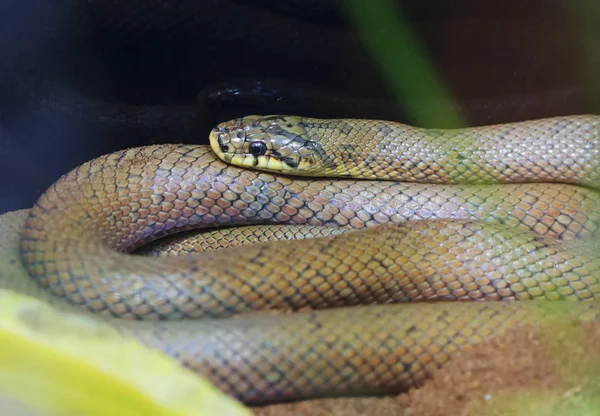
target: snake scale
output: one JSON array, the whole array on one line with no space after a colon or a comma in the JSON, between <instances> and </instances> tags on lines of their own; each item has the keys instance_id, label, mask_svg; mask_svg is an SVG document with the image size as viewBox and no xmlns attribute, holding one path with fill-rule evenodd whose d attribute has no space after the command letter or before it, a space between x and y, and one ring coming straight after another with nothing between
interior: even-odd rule
<instances>
[{"instance_id":1,"label":"snake scale","mask_svg":"<svg viewBox=\"0 0 600 416\"><path fill-rule=\"evenodd\" d=\"M280 116L253 116L222 123L211 131L211 146L169 144L133 148L98 157L60 177L39 199L30 212L21 237L21 258L31 277L51 293L110 322L115 328L171 355L246 404L320 396L397 392L421 382L459 351L517 325L537 322L556 314L585 320L600 318L600 262L596 257L599 226L600 116L581 115L456 130L426 130L391 122L368 120L325 120ZM131 252L162 237L171 252L202 251L193 255L147 257ZM211 234L174 234L204 228Z\"/></svg>"}]
</instances>

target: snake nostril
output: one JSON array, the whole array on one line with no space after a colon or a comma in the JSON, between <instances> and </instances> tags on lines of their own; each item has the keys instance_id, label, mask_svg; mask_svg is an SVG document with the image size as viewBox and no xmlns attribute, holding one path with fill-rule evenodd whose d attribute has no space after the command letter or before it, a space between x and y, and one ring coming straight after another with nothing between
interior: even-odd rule
<instances>
[{"instance_id":1,"label":"snake nostril","mask_svg":"<svg viewBox=\"0 0 600 416\"><path fill-rule=\"evenodd\" d=\"M224 153L228 152L229 151L229 147L227 144L223 143L223 140L221 135L217 136L217 139L220 150Z\"/></svg>"}]
</instances>

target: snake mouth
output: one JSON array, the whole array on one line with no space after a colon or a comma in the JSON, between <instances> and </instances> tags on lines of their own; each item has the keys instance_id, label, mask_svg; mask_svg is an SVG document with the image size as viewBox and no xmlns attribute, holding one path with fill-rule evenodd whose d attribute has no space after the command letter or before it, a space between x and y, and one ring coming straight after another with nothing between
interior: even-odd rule
<instances>
[{"instance_id":1,"label":"snake mouth","mask_svg":"<svg viewBox=\"0 0 600 416\"><path fill-rule=\"evenodd\" d=\"M254 169L266 172L277 173L292 173L296 171L296 169L288 165L278 158L274 156L269 155L255 156L247 154L227 154L223 157L227 160L227 162L235 166Z\"/></svg>"}]
</instances>

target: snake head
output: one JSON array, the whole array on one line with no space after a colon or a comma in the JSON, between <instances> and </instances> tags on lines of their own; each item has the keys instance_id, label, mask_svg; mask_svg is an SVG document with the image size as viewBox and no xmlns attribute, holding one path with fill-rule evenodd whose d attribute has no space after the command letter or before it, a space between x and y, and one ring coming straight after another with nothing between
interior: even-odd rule
<instances>
[{"instance_id":1,"label":"snake head","mask_svg":"<svg viewBox=\"0 0 600 416\"><path fill-rule=\"evenodd\" d=\"M228 163L238 166L279 173L308 174L317 170L324 152L320 145L311 139L305 128L302 117L274 115L270 116L257 116L253 115L221 123L210 132L210 143L213 150L219 158Z\"/></svg>"}]
</instances>

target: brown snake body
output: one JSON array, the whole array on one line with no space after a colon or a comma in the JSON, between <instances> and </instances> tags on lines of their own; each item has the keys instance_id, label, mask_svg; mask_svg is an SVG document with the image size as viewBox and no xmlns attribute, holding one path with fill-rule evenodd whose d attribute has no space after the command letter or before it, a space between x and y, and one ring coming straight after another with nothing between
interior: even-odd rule
<instances>
[{"instance_id":1,"label":"brown snake body","mask_svg":"<svg viewBox=\"0 0 600 416\"><path fill-rule=\"evenodd\" d=\"M208 146L164 145L130 149L99 157L64 175L38 199L25 225L21 242L22 259L30 275L49 291L84 309L106 317L116 328L176 357L184 364L204 374L221 389L248 403L336 394L395 392L421 381L458 351L516 325L539 322L556 312L573 318L599 319L600 263L596 255L600 197L594 187L600 167L600 122L597 116L574 116L474 129L462 148L455 131L455 153L439 152L441 159L430 161L427 151L435 145L422 130L385 122L334 120L336 128L322 124L312 132L323 133L321 139L302 135L315 124L303 119L287 128L290 118L255 118L222 124L212 132L213 148L222 156L233 147L241 156L229 158L263 169L311 169L321 176L345 169L339 161L356 163L362 142L373 145L379 134L382 158L378 165L375 151L350 167L350 176L358 176L359 170L387 180L373 181L350 178L297 178L233 166L218 160ZM185 256L144 257L127 254L146 243L185 229L266 224L231 237L225 245L245 244L248 234L258 234L266 242ZM275 316L233 317L243 313L265 309L296 310L308 307L316 310ZM345 145L331 152L326 141L339 134L346 135ZM242 154L258 138L265 141L265 149ZM319 171L313 149L324 157L326 169ZM195 244L188 239L171 245L178 251ZM424 300L485 300L489 302L413 302ZM566 300L562 302L490 302L513 300ZM481 149L497 149L503 137L504 145L494 155ZM396 182L409 176L421 183ZM447 184L464 179L468 184ZM282 238L299 241L268 241Z\"/></svg>"}]
</instances>

